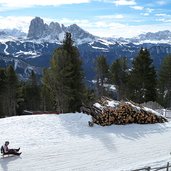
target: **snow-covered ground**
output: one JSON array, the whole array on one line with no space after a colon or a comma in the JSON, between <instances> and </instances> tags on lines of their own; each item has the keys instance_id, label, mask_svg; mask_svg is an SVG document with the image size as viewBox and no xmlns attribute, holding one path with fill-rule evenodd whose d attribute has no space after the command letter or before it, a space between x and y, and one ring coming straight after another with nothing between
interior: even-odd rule
<instances>
[{"instance_id":1,"label":"snow-covered ground","mask_svg":"<svg viewBox=\"0 0 171 171\"><path fill-rule=\"evenodd\" d=\"M10 140L10 147L21 147L22 153L21 157L16 157L0 158L0 171L119 171L135 169L147 166L155 166L166 165L167 161L171 161L170 150L171 152L171 122L162 124L142 125L135 124L125 125L114 125L107 127L103 127L96 125L93 127L89 127L87 123L90 119L90 117L84 114L75 113L77 114L49 115L40 115L20 116L0 119L0 143L3 144L5 140Z\"/></svg>"}]
</instances>

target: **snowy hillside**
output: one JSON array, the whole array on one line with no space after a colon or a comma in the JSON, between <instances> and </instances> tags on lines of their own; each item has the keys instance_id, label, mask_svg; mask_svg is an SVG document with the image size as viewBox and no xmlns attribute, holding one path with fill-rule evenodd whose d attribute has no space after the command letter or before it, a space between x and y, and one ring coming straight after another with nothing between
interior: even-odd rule
<instances>
[{"instance_id":1,"label":"snowy hillside","mask_svg":"<svg viewBox=\"0 0 171 171\"><path fill-rule=\"evenodd\" d=\"M43 115L29 116L13 117L2 119L0 119L0 133L1 137L0 142L2 145L5 140L9 140L11 143L11 147L21 147L23 153L22 153L21 157L11 157L0 159L0 170L3 171L51 171L82 171L86 170L91 171L112 171L129 170L134 169L148 165L152 166L165 165L167 161L171 160L170 154L171 148L171 122L163 124L143 125L138 125L134 124L122 126L117 126L117 125L106 127L101 127L96 125L93 127L88 127L87 123L90 119L89 116L82 114L64 114L62 115Z\"/></svg>"}]
</instances>

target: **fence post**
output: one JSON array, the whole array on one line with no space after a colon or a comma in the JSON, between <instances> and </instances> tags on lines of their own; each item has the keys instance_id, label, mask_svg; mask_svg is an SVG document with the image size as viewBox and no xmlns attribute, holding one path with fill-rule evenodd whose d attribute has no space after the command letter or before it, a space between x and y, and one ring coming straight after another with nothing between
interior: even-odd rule
<instances>
[{"instance_id":1,"label":"fence post","mask_svg":"<svg viewBox=\"0 0 171 171\"><path fill-rule=\"evenodd\" d=\"M169 171L169 162L167 162L167 166L166 171Z\"/></svg>"}]
</instances>

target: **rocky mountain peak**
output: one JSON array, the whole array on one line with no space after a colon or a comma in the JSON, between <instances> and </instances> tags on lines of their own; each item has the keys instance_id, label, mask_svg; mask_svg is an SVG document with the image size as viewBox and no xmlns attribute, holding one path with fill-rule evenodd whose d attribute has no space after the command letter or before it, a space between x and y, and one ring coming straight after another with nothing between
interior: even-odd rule
<instances>
[{"instance_id":1,"label":"rocky mountain peak","mask_svg":"<svg viewBox=\"0 0 171 171\"><path fill-rule=\"evenodd\" d=\"M51 22L49 25L49 29L50 33L48 34L58 34L62 32L62 29L59 23L55 22Z\"/></svg>"},{"instance_id":2,"label":"rocky mountain peak","mask_svg":"<svg viewBox=\"0 0 171 171\"><path fill-rule=\"evenodd\" d=\"M154 33L150 32L149 32L145 34L141 34L139 35L139 39L144 40L168 40L166 39L171 38L171 32L169 30L165 30L163 31L159 31Z\"/></svg>"},{"instance_id":3,"label":"rocky mountain peak","mask_svg":"<svg viewBox=\"0 0 171 171\"><path fill-rule=\"evenodd\" d=\"M66 27L62 24L61 26L60 24L56 22L52 22L48 25L49 24L44 23L43 19L42 19L39 17L35 17L31 22L29 28L28 36L26 36L30 39L43 39L47 41L60 41L63 39L65 32L69 32L71 33L73 38L75 42L79 44L83 42L87 42L95 39L95 36L92 35L81 28L78 25L74 24L71 25L67 27Z\"/></svg>"},{"instance_id":4,"label":"rocky mountain peak","mask_svg":"<svg viewBox=\"0 0 171 171\"><path fill-rule=\"evenodd\" d=\"M45 24L44 23L43 19L42 19L39 17L34 17L36 18L32 19L29 27L28 35L27 37L31 39L37 39L41 38L44 34L45 30L47 29L47 25Z\"/></svg>"}]
</instances>

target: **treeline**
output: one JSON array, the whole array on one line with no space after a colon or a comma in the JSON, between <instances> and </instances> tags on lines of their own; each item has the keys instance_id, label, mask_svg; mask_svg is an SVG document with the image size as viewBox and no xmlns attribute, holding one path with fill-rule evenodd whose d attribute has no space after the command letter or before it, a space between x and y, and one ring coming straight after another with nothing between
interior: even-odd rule
<instances>
[{"instance_id":1,"label":"treeline","mask_svg":"<svg viewBox=\"0 0 171 171\"><path fill-rule=\"evenodd\" d=\"M117 94L116 96L117 100L131 100L138 103L142 103L150 101L155 101L162 105L163 107L167 108L171 107L171 55L164 58L159 71L156 70L153 64L153 60L151 59L149 51L146 49L141 48L137 56L133 59L131 68L128 67L128 61L126 57L123 57L116 60L110 65L107 64L106 56L101 56L96 59L96 66L97 84L96 88L99 96L108 95L113 96L109 92L105 87L106 83L115 85Z\"/></svg>"},{"instance_id":2,"label":"treeline","mask_svg":"<svg viewBox=\"0 0 171 171\"><path fill-rule=\"evenodd\" d=\"M140 103L151 101L156 101L165 107L171 107L171 56L164 58L160 69L157 73L153 65L153 62L147 49L142 48L136 58L132 62L131 70L130 68L129 70L127 58L123 57L116 60L110 65L108 65L107 60L105 56L100 56L96 58L96 63L95 67L96 73L96 81L95 88L91 89L86 85L82 68L82 63L78 49L74 46L70 33L66 33L65 38L61 46L54 51L49 68L45 69L43 73L43 77L38 81L34 72L32 71L28 80L24 81L19 80L12 66L10 66L4 69L0 68L0 117L19 115L23 114L23 110L39 111L49 111L64 112L62 113L79 111L82 104L89 105L97 98L104 95L114 97L118 100L127 99ZM106 89L106 84L110 84L115 85L117 94L114 94Z\"/></svg>"},{"instance_id":3,"label":"treeline","mask_svg":"<svg viewBox=\"0 0 171 171\"><path fill-rule=\"evenodd\" d=\"M22 114L22 113L24 109L31 110L39 110L41 106L41 86L39 85L38 84L35 73L33 71L30 73L30 77L27 82L20 81L17 76L17 75L12 66L8 66L6 69L0 68L0 117L11 116L18 115Z\"/></svg>"},{"instance_id":4,"label":"treeline","mask_svg":"<svg viewBox=\"0 0 171 171\"><path fill-rule=\"evenodd\" d=\"M53 111L66 113L67 112L75 112L80 110L82 103L88 104L94 97L92 91L88 90L85 85L83 72L82 67L82 62L80 58L79 52L77 48L73 46L73 42L70 33L66 33L62 46L54 51L50 65L50 67L44 70L43 75L40 81L38 81L34 72L32 71L28 80L24 82L18 79L13 67L11 66L5 69L0 68L0 117L19 115L23 114L23 110L38 111Z\"/></svg>"}]
</instances>

